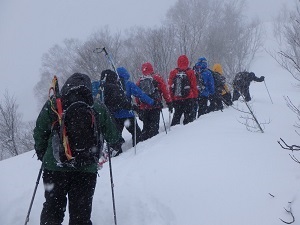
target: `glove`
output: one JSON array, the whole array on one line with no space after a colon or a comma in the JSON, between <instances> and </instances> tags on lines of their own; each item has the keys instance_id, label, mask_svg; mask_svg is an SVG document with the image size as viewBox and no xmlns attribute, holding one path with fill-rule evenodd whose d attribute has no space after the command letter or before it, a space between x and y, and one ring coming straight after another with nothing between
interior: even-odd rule
<instances>
[{"instance_id":1,"label":"glove","mask_svg":"<svg viewBox=\"0 0 300 225\"><path fill-rule=\"evenodd\" d=\"M158 100L154 100L154 102L153 107L158 108L163 108L163 106L162 102Z\"/></svg>"},{"instance_id":2,"label":"glove","mask_svg":"<svg viewBox=\"0 0 300 225\"><path fill-rule=\"evenodd\" d=\"M168 107L170 113L173 113L173 106L172 102L167 102L169 103L166 103Z\"/></svg>"},{"instance_id":3,"label":"glove","mask_svg":"<svg viewBox=\"0 0 300 225\"><path fill-rule=\"evenodd\" d=\"M260 77L261 81L264 81L266 79L264 78L266 77L262 76Z\"/></svg>"},{"instance_id":4,"label":"glove","mask_svg":"<svg viewBox=\"0 0 300 225\"><path fill-rule=\"evenodd\" d=\"M36 152L36 153L38 160L43 161L43 158L45 153L43 152Z\"/></svg>"},{"instance_id":5,"label":"glove","mask_svg":"<svg viewBox=\"0 0 300 225\"><path fill-rule=\"evenodd\" d=\"M136 105L132 105L132 110L136 112L139 112L139 107Z\"/></svg>"}]
</instances>

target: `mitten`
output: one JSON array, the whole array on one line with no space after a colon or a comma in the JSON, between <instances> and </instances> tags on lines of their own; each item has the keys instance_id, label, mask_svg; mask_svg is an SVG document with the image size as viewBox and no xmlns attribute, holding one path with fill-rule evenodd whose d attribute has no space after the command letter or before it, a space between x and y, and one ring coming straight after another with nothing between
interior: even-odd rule
<instances>
[{"instance_id":1,"label":"mitten","mask_svg":"<svg viewBox=\"0 0 300 225\"><path fill-rule=\"evenodd\" d=\"M173 106L172 102L167 102L169 103L166 103L168 107L170 113L173 113Z\"/></svg>"},{"instance_id":2,"label":"mitten","mask_svg":"<svg viewBox=\"0 0 300 225\"><path fill-rule=\"evenodd\" d=\"M132 104L132 109L133 111L138 112L139 111L139 107L138 106L134 104L133 106Z\"/></svg>"},{"instance_id":3,"label":"mitten","mask_svg":"<svg viewBox=\"0 0 300 225\"><path fill-rule=\"evenodd\" d=\"M153 106L153 107L158 108L163 108L162 102L158 100L155 100Z\"/></svg>"}]
</instances>

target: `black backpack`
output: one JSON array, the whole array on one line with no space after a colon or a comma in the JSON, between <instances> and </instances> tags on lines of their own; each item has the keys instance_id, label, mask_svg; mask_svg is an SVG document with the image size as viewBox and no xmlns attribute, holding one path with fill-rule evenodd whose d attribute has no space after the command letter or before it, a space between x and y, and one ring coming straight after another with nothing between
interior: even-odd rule
<instances>
[{"instance_id":1,"label":"black backpack","mask_svg":"<svg viewBox=\"0 0 300 225\"><path fill-rule=\"evenodd\" d=\"M221 91L224 89L224 86L226 82L226 78L219 73L217 72L213 72L215 71L210 70L212 74L214 81L215 90L220 92Z\"/></svg>"},{"instance_id":2,"label":"black backpack","mask_svg":"<svg viewBox=\"0 0 300 225\"><path fill-rule=\"evenodd\" d=\"M233 87L236 88L244 86L246 82L245 81L246 76L247 78L248 72L244 71L245 72L238 72L235 76L233 82Z\"/></svg>"},{"instance_id":3,"label":"black backpack","mask_svg":"<svg viewBox=\"0 0 300 225\"><path fill-rule=\"evenodd\" d=\"M143 76L140 78L139 87L146 95L147 95L151 97L155 97L155 96L157 92L157 87L156 82L153 78L152 76Z\"/></svg>"},{"instance_id":4,"label":"black backpack","mask_svg":"<svg viewBox=\"0 0 300 225\"><path fill-rule=\"evenodd\" d=\"M176 70L178 71L176 75L173 79L173 83L171 89L175 97L183 97L183 98L188 96L190 92L191 87L190 86L190 82L188 77L185 71Z\"/></svg>"},{"instance_id":5,"label":"black backpack","mask_svg":"<svg viewBox=\"0 0 300 225\"><path fill-rule=\"evenodd\" d=\"M59 166L66 166L78 168L79 167L92 164L98 162L101 152L103 144L101 133L98 129L98 123L93 106L93 100L91 82L87 75L76 73L70 77L62 88L61 94L61 98L63 113L61 120L61 124L55 123L58 125L53 128L53 135L52 144L54 157L57 161ZM66 154L66 140L69 145L69 154Z\"/></svg>"},{"instance_id":6,"label":"black backpack","mask_svg":"<svg viewBox=\"0 0 300 225\"><path fill-rule=\"evenodd\" d=\"M204 81L202 76L201 73L195 71L195 73L197 84L197 88L200 94L205 88Z\"/></svg>"}]
</instances>

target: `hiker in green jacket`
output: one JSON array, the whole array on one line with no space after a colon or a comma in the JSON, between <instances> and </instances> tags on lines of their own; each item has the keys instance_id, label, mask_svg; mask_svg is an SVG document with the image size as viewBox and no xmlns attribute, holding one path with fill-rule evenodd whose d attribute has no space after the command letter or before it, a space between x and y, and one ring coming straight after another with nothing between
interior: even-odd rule
<instances>
[{"instance_id":1,"label":"hiker in green jacket","mask_svg":"<svg viewBox=\"0 0 300 225\"><path fill-rule=\"evenodd\" d=\"M42 161L43 165L43 181L45 189L45 197L46 201L44 202L40 220L40 225L57 225L62 224L66 208L68 194L69 214L69 225L92 225L91 219L92 203L96 183L98 162L103 145L103 138L110 144L114 144L119 140L120 136L115 124L105 106L98 103L94 103L92 99L90 78L87 75L75 73L66 82L62 88L61 95L61 99L64 116L60 122L57 101L60 95L53 96L45 103L37 119L34 131L35 149L38 159ZM61 143L68 138L69 149L69 158L65 154L66 147ZM61 134L65 127L66 133Z\"/></svg>"}]
</instances>

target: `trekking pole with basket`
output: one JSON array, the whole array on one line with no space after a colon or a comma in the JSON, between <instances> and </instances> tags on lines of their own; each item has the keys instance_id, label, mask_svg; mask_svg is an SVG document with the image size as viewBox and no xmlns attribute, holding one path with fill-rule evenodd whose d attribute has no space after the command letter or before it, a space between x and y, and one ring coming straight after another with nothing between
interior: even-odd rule
<instances>
[{"instance_id":1,"label":"trekking pole with basket","mask_svg":"<svg viewBox=\"0 0 300 225\"><path fill-rule=\"evenodd\" d=\"M108 156L109 162L110 176L111 186L112 198L113 208L114 220L114 224L117 225L116 209L115 204L114 189L114 185L113 178L112 169L111 156L110 147L108 143L107 142Z\"/></svg>"},{"instance_id":2,"label":"trekking pole with basket","mask_svg":"<svg viewBox=\"0 0 300 225\"><path fill-rule=\"evenodd\" d=\"M135 153L136 155L136 151L137 137L136 133L138 132L136 132L137 128L137 123L136 125L137 121L136 116L134 111L134 145Z\"/></svg>"},{"instance_id":3,"label":"trekking pole with basket","mask_svg":"<svg viewBox=\"0 0 300 225\"><path fill-rule=\"evenodd\" d=\"M171 124L172 120L171 122L172 118L172 114L169 110L169 131L171 131Z\"/></svg>"},{"instance_id":4,"label":"trekking pole with basket","mask_svg":"<svg viewBox=\"0 0 300 225\"><path fill-rule=\"evenodd\" d=\"M272 104L273 104L273 102L268 89L266 83L264 79L264 83L267 91Z\"/></svg>"},{"instance_id":5,"label":"trekking pole with basket","mask_svg":"<svg viewBox=\"0 0 300 225\"><path fill-rule=\"evenodd\" d=\"M43 164L42 164L40 169L38 175L36 182L36 183L33 194L29 207L25 222L25 224L23 225L27 225L27 224L29 221L29 219L32 207L35 197L38 186L41 176L43 168Z\"/></svg>"},{"instance_id":6,"label":"trekking pole with basket","mask_svg":"<svg viewBox=\"0 0 300 225\"><path fill-rule=\"evenodd\" d=\"M162 117L163 122L166 134L167 134L167 130L164 118L164 116L161 108L160 110Z\"/></svg>"}]
</instances>

